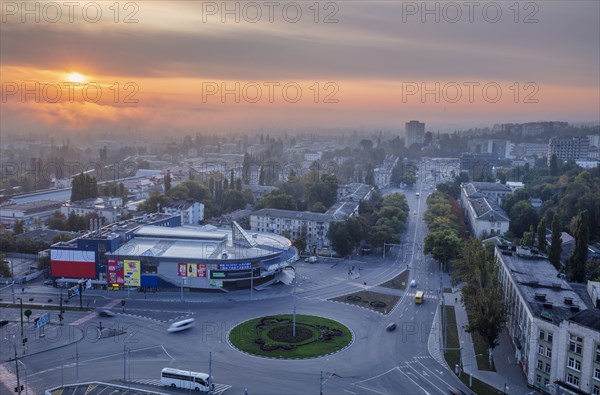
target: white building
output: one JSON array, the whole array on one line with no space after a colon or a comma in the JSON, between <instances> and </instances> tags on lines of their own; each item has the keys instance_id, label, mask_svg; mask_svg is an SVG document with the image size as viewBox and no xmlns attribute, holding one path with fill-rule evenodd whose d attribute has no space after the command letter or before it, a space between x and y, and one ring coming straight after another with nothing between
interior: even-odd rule
<instances>
[{"instance_id":1,"label":"white building","mask_svg":"<svg viewBox=\"0 0 600 395\"><path fill-rule=\"evenodd\" d=\"M510 221L506 213L500 208L499 204L504 196L511 191L506 185L490 183L468 183L461 185L461 204L464 214L473 236L478 237L485 235L503 235L509 228Z\"/></svg>"},{"instance_id":2,"label":"white building","mask_svg":"<svg viewBox=\"0 0 600 395\"><path fill-rule=\"evenodd\" d=\"M292 241L304 235L308 247L315 245L318 249L329 246L329 241L327 237L330 223L334 221L333 215L323 213L301 212L297 211L266 208L251 213L250 222L251 230L260 232L273 233L279 235L287 235Z\"/></svg>"},{"instance_id":3,"label":"white building","mask_svg":"<svg viewBox=\"0 0 600 395\"><path fill-rule=\"evenodd\" d=\"M109 223L120 221L128 212L127 208L123 204L123 199L119 197L98 197L84 200L64 203L60 208L60 212L66 217L73 213L80 216L84 216L90 214L95 214L105 219Z\"/></svg>"},{"instance_id":4,"label":"white building","mask_svg":"<svg viewBox=\"0 0 600 395\"><path fill-rule=\"evenodd\" d=\"M191 200L172 200L163 206L163 213L171 215L179 215L181 218L181 225L198 225L204 218L204 204Z\"/></svg>"},{"instance_id":5,"label":"white building","mask_svg":"<svg viewBox=\"0 0 600 395\"><path fill-rule=\"evenodd\" d=\"M0 208L0 223L12 226L18 220L23 221L26 226L31 226L38 222L42 222L51 217L56 211L60 210L61 202L50 200L41 200L18 204L3 204Z\"/></svg>"},{"instance_id":6,"label":"white building","mask_svg":"<svg viewBox=\"0 0 600 395\"><path fill-rule=\"evenodd\" d=\"M515 347L515 356L527 379L529 385L547 394L600 394L600 310L592 308L590 299L586 295L584 300L565 280L558 276L557 269L542 255L533 253L528 249L496 246L495 255L499 265L499 277L504 293L504 300L508 309L507 329Z\"/></svg>"}]
</instances>

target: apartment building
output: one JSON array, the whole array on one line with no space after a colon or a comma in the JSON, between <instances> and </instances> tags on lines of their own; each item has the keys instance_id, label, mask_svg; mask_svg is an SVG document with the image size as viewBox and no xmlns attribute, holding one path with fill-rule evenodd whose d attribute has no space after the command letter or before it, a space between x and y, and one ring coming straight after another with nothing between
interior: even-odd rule
<instances>
[{"instance_id":1,"label":"apartment building","mask_svg":"<svg viewBox=\"0 0 600 395\"><path fill-rule=\"evenodd\" d=\"M496 246L495 255L499 265L499 277L504 293L504 300L508 310L506 327L515 348L515 357L527 379L528 385L546 394L558 395L567 394L589 394L600 395L600 310L593 307L589 295L582 295L574 290L563 278L545 256L527 248Z\"/></svg>"},{"instance_id":2,"label":"apartment building","mask_svg":"<svg viewBox=\"0 0 600 395\"><path fill-rule=\"evenodd\" d=\"M485 235L500 235L508 231L510 223L508 216L500 206L501 201L507 194L511 193L511 189L505 185L493 183L486 183L474 182L461 185L461 206L468 225L473 236L478 237Z\"/></svg>"},{"instance_id":3,"label":"apartment building","mask_svg":"<svg viewBox=\"0 0 600 395\"><path fill-rule=\"evenodd\" d=\"M573 160L584 160L589 158L590 139L586 137L574 137L572 138L550 138L548 145L548 164L550 164L551 157L554 155L560 160L564 161Z\"/></svg>"}]
</instances>

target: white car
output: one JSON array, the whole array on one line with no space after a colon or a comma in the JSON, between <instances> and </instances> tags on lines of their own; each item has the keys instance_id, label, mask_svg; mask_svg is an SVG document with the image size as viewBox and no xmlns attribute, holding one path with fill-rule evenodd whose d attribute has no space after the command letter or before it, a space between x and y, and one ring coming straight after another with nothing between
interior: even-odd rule
<instances>
[{"instance_id":1,"label":"white car","mask_svg":"<svg viewBox=\"0 0 600 395\"><path fill-rule=\"evenodd\" d=\"M416 287L417 285L417 284L416 280L412 279L414 280L411 280L410 285L412 287Z\"/></svg>"},{"instance_id":2,"label":"white car","mask_svg":"<svg viewBox=\"0 0 600 395\"><path fill-rule=\"evenodd\" d=\"M189 318L181 321L176 322L170 325L166 332L170 333L177 332L189 329L193 327L195 323L195 321L193 318Z\"/></svg>"}]
</instances>

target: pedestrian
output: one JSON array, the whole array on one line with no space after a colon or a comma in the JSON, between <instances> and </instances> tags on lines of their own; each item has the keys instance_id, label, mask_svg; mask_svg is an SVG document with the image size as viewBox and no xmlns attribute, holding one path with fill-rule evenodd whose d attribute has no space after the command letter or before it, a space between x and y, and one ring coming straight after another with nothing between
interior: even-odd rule
<instances>
[{"instance_id":1,"label":"pedestrian","mask_svg":"<svg viewBox=\"0 0 600 395\"><path fill-rule=\"evenodd\" d=\"M457 302L457 297L455 297L455 305Z\"/></svg>"},{"instance_id":2,"label":"pedestrian","mask_svg":"<svg viewBox=\"0 0 600 395\"><path fill-rule=\"evenodd\" d=\"M248 391L246 387L244 390L244 395L248 395Z\"/></svg>"}]
</instances>

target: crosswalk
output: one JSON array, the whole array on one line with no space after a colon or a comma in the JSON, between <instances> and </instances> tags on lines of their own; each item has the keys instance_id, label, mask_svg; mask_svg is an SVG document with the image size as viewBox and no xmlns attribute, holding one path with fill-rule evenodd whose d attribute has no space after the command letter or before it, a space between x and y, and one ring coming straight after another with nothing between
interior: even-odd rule
<instances>
[{"instance_id":1,"label":"crosswalk","mask_svg":"<svg viewBox=\"0 0 600 395\"><path fill-rule=\"evenodd\" d=\"M149 385L156 386L163 386L161 383L160 379L134 379L136 380L131 380L131 382L139 384ZM215 382L214 387L214 391L213 389L212 394L218 395L223 393L232 387L231 385L221 384L216 384Z\"/></svg>"},{"instance_id":2,"label":"crosswalk","mask_svg":"<svg viewBox=\"0 0 600 395\"><path fill-rule=\"evenodd\" d=\"M427 299L437 300L439 297L438 293L434 292L428 292L424 293L424 298ZM410 292L406 293L406 296L410 298L414 298L415 294L416 296L416 291L412 292Z\"/></svg>"}]
</instances>

